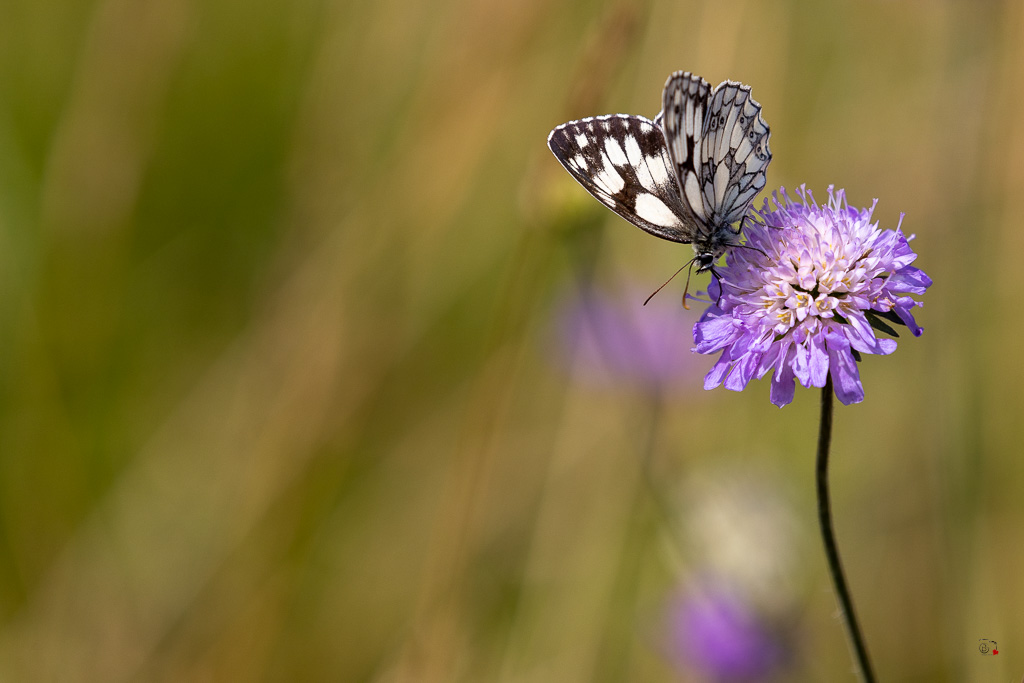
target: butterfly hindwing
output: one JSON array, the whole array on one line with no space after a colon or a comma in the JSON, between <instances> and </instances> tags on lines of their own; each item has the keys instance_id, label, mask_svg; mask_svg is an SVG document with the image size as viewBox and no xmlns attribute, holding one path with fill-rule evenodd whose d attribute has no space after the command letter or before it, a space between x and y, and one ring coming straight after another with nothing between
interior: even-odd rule
<instances>
[{"instance_id":1,"label":"butterfly hindwing","mask_svg":"<svg viewBox=\"0 0 1024 683\"><path fill-rule=\"evenodd\" d=\"M766 169L771 160L769 145L770 130L761 115L761 105L750 96L750 87L733 81L725 81L716 88L712 94L705 119L703 137L698 156L698 174L704 210L711 224L732 224L741 219L751 201L766 184Z\"/></svg>"},{"instance_id":2,"label":"butterfly hindwing","mask_svg":"<svg viewBox=\"0 0 1024 683\"><path fill-rule=\"evenodd\" d=\"M611 115L587 118L566 123L554 129L549 136L548 145L558 160L593 196L622 217L648 232L665 239L680 242L691 242L696 223L691 211L683 203L662 131L654 122L640 116Z\"/></svg>"}]
</instances>

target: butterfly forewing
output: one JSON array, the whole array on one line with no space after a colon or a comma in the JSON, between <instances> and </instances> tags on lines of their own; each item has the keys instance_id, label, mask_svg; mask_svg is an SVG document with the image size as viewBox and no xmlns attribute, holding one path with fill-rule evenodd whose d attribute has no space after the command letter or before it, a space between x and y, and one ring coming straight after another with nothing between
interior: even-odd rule
<instances>
[{"instance_id":1,"label":"butterfly forewing","mask_svg":"<svg viewBox=\"0 0 1024 683\"><path fill-rule=\"evenodd\" d=\"M624 218L645 230L660 237L679 242L690 242L696 219L682 200L662 130L653 122L640 116L611 115L583 119L558 126L549 134L548 145L558 160L580 184L605 205Z\"/></svg>"},{"instance_id":2,"label":"butterfly forewing","mask_svg":"<svg viewBox=\"0 0 1024 683\"><path fill-rule=\"evenodd\" d=\"M711 88L707 80L686 72L676 72L669 77L663 92L662 110L656 119L661 124L676 178L687 205L703 223L709 214L701 198L698 160L702 152L702 137Z\"/></svg>"}]
</instances>

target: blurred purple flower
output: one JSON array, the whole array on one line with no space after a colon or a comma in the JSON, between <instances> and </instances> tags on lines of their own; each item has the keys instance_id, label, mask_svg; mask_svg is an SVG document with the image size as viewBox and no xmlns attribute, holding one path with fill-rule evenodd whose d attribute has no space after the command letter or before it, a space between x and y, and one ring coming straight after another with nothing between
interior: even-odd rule
<instances>
[{"instance_id":1,"label":"blurred purple flower","mask_svg":"<svg viewBox=\"0 0 1024 683\"><path fill-rule=\"evenodd\" d=\"M557 311L559 341L566 356L580 363L581 369L588 379L607 382L635 381L649 387L661 388L681 378L697 374L703 370L692 354L687 351L696 313L683 309L678 300L653 300L646 306L641 305L647 294L633 290L627 290L631 296L613 296L594 290L588 290L563 304Z\"/></svg>"},{"instance_id":2,"label":"blurred purple flower","mask_svg":"<svg viewBox=\"0 0 1024 683\"><path fill-rule=\"evenodd\" d=\"M778 671L785 663L784 651L780 639L773 636L751 606L740 598L739 594L718 588L701 592L692 592L679 599L670 616L670 646L673 658L684 668L698 671L713 682L761 681Z\"/></svg>"},{"instance_id":3,"label":"blurred purple flower","mask_svg":"<svg viewBox=\"0 0 1024 683\"><path fill-rule=\"evenodd\" d=\"M845 404L863 401L864 392L856 362L859 353L890 354L897 348L895 339L875 337L875 330L896 336L892 325L906 325L916 337L923 333L910 311L921 304L908 295L922 295L932 282L924 272L910 265L916 258L901 230L882 230L870 220L874 207L859 209L848 207L843 190L834 192L830 185L828 205L819 206L803 185L796 192L801 201L794 201L783 188L774 195L774 210L766 199L757 216L761 222L747 225L747 246L730 249L725 268L719 269L708 291L712 302L694 328L695 351L704 354L723 353L705 379L706 390L722 385L731 390L741 391L752 378L772 373L770 400L780 407L793 401L796 378L806 387L823 387L830 372L838 399Z\"/></svg>"}]
</instances>

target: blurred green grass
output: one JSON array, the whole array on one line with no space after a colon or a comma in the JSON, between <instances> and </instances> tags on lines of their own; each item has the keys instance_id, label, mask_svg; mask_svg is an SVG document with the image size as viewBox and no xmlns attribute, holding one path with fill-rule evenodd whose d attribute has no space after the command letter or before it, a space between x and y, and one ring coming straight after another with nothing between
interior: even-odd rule
<instances>
[{"instance_id":1,"label":"blurred green grass","mask_svg":"<svg viewBox=\"0 0 1024 683\"><path fill-rule=\"evenodd\" d=\"M751 84L773 132L769 187L806 183L820 196L834 182L859 206L880 198L876 218L893 228L900 213L934 285L919 316L927 334L862 365L868 400L837 412L833 477L838 531L851 584L880 677L908 681L1008 680L1024 669L1019 580L1021 507L1019 322L1009 314L1023 240L1014 206L1024 187L1024 124L1020 118L1024 19L1019 3L526 3L126 2L9 3L0 6L0 498L0 679L76 681L167 680L702 680L670 664L656 614L703 559L665 552L677 527L665 519L642 484L640 462L648 456L665 492L706 471L769 472L802 524L792 619L799 646L783 680L837 680L850 666L813 529L814 391L779 412L759 382L740 394L678 386L657 402L637 385L595 387L551 345L557 303L590 282L611 291L656 287L688 254L626 225L585 196L550 156L543 143L550 128L570 118L622 111L654 116L664 78L675 68ZM981 636L998 640L1005 656L981 658L973 646Z\"/></svg>"}]
</instances>

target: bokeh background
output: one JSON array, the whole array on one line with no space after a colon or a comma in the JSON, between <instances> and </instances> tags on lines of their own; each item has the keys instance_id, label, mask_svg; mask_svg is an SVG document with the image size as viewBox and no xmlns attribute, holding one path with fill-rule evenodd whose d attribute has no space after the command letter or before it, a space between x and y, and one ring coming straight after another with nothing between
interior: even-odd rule
<instances>
[{"instance_id":1,"label":"bokeh background","mask_svg":"<svg viewBox=\"0 0 1024 683\"><path fill-rule=\"evenodd\" d=\"M693 315L679 307L680 280L644 308L641 301L690 256L689 248L654 239L613 216L573 182L544 146L549 129L569 119L617 111L655 116L666 75L677 69L750 83L773 133L769 188L807 183L820 199L833 182L890 228L904 211L921 267L936 281L917 317L927 332L861 364L867 400L837 410L832 475L836 532L879 678L895 681L1010 681L1024 675L1022 321L1016 310L1024 245L1024 5L1018 2L773 2L184 0L5 0L0 6L0 679L7 681L854 681L815 525L813 469L818 393L805 389L782 411L770 405L765 381L739 393L701 388L710 359L689 354ZM998 641L999 656L978 654L979 638Z\"/></svg>"}]
</instances>

